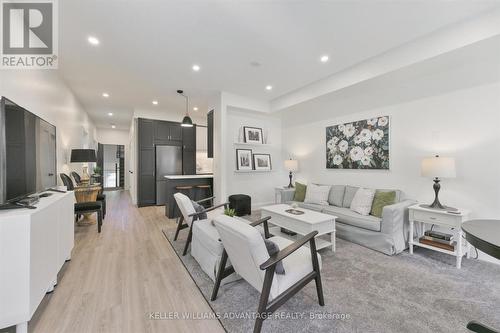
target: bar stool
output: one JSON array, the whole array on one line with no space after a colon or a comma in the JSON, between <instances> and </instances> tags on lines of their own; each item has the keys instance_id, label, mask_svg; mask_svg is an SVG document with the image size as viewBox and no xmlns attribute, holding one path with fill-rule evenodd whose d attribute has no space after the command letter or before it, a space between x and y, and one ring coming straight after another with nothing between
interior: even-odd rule
<instances>
[{"instance_id":1,"label":"bar stool","mask_svg":"<svg viewBox=\"0 0 500 333\"><path fill-rule=\"evenodd\" d=\"M183 186L176 186L175 188L176 192L182 193L191 199L192 199L192 194L193 186L185 185ZM176 216L178 212L179 214L179 216L176 217L176 221L178 224L180 215L181 215L178 207L176 202L175 201L174 212L174 216Z\"/></svg>"},{"instance_id":2,"label":"bar stool","mask_svg":"<svg viewBox=\"0 0 500 333\"><path fill-rule=\"evenodd\" d=\"M202 200L207 198L211 198L213 196L212 191L212 186L209 184L203 184L201 185L196 185L195 188L195 201ZM210 207L213 203L213 199L212 201L208 201L203 203L203 206L208 207ZM200 196L204 194L207 196L202 196L200 199Z\"/></svg>"}]
</instances>

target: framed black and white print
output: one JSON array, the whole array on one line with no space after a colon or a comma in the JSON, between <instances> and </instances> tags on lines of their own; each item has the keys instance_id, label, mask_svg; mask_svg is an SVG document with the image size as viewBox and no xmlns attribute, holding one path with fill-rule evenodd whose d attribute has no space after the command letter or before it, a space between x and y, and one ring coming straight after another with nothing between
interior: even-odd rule
<instances>
[{"instance_id":1,"label":"framed black and white print","mask_svg":"<svg viewBox=\"0 0 500 333\"><path fill-rule=\"evenodd\" d=\"M253 170L252 155L252 150L250 149L236 149L236 166L237 170Z\"/></svg>"},{"instance_id":2,"label":"framed black and white print","mask_svg":"<svg viewBox=\"0 0 500 333\"><path fill-rule=\"evenodd\" d=\"M259 170L263 171L266 170L270 170L272 169L271 160L271 155L269 154L253 154L253 156L254 166L255 170Z\"/></svg>"},{"instance_id":3,"label":"framed black and white print","mask_svg":"<svg viewBox=\"0 0 500 333\"><path fill-rule=\"evenodd\" d=\"M245 126L243 127L244 131L244 139L246 143L253 143L262 144L263 142L263 133L262 128L250 127Z\"/></svg>"},{"instance_id":4,"label":"framed black and white print","mask_svg":"<svg viewBox=\"0 0 500 333\"><path fill-rule=\"evenodd\" d=\"M381 116L332 126L326 128L326 169L376 169L389 170L390 147L389 143L390 127L390 120L389 116Z\"/></svg>"}]
</instances>

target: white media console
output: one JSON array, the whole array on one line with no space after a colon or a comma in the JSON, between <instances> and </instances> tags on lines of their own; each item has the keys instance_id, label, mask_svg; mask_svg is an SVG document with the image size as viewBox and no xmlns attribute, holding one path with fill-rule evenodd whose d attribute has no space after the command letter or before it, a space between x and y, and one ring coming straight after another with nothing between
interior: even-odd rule
<instances>
[{"instance_id":1,"label":"white media console","mask_svg":"<svg viewBox=\"0 0 500 333\"><path fill-rule=\"evenodd\" d=\"M11 326L16 324L16 332L21 333L27 332L29 321L47 292L53 291L57 281L57 275L66 260L70 259L72 249L74 245L74 204L75 200L73 192L59 193L53 191L51 196L40 199L36 209L19 209L4 211L0 211L0 329Z\"/></svg>"}]
</instances>

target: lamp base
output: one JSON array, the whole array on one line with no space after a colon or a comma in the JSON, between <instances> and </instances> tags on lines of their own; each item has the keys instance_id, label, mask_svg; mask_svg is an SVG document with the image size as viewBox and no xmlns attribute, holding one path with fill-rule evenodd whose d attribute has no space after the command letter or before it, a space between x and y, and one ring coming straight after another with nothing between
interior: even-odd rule
<instances>
[{"instance_id":1,"label":"lamp base","mask_svg":"<svg viewBox=\"0 0 500 333\"><path fill-rule=\"evenodd\" d=\"M287 188L294 188L293 184L292 183L292 173L290 170L289 177L289 186L288 184Z\"/></svg>"},{"instance_id":2,"label":"lamp base","mask_svg":"<svg viewBox=\"0 0 500 333\"><path fill-rule=\"evenodd\" d=\"M81 183L84 184L88 184L90 180L90 177L88 173L88 166L83 166L82 169Z\"/></svg>"}]
</instances>

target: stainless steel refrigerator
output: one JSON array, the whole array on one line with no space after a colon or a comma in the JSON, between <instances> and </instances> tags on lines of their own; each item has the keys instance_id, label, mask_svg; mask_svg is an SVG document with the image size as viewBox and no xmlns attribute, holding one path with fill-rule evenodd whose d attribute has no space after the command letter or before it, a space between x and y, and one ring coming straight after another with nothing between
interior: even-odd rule
<instances>
[{"instance_id":1,"label":"stainless steel refrigerator","mask_svg":"<svg viewBox=\"0 0 500 333\"><path fill-rule=\"evenodd\" d=\"M167 200L166 195L166 179L163 177L166 175L182 175L182 146L161 145L157 145L156 148L156 202L157 205L165 205Z\"/></svg>"}]
</instances>

